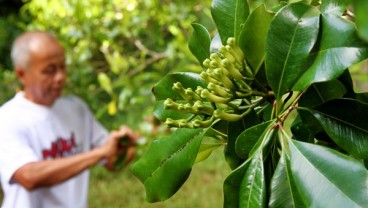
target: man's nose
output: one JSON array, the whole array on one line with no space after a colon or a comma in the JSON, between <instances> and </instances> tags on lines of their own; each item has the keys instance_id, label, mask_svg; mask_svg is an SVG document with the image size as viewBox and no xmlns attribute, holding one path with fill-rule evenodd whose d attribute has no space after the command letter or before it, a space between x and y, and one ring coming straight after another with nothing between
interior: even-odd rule
<instances>
[{"instance_id":1,"label":"man's nose","mask_svg":"<svg viewBox=\"0 0 368 208\"><path fill-rule=\"evenodd\" d=\"M57 82L59 82L63 83L65 81L66 77L66 70L63 68L59 68L57 71L55 78L56 83Z\"/></svg>"}]
</instances>

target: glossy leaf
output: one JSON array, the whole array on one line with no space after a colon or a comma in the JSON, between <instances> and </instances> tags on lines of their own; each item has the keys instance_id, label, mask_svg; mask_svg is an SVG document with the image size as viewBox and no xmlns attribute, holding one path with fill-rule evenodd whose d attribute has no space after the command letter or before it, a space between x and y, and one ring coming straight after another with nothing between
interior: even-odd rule
<instances>
[{"instance_id":1,"label":"glossy leaf","mask_svg":"<svg viewBox=\"0 0 368 208\"><path fill-rule=\"evenodd\" d=\"M299 106L308 107L316 106L331 100L339 98L342 98L347 91L346 90L343 84L339 81L335 79L330 81L312 84L307 90L302 97L299 102Z\"/></svg>"},{"instance_id":2,"label":"glossy leaf","mask_svg":"<svg viewBox=\"0 0 368 208\"><path fill-rule=\"evenodd\" d=\"M284 150L279 161L271 182L271 192L269 202L269 208L276 208L280 207L287 208L291 207L292 208L301 208L306 207L302 200L302 196L299 192L296 186L295 181L292 175L292 171L290 168L290 162L288 157Z\"/></svg>"},{"instance_id":3,"label":"glossy leaf","mask_svg":"<svg viewBox=\"0 0 368 208\"><path fill-rule=\"evenodd\" d=\"M246 61L253 71L256 75L264 60L265 54L266 37L273 15L273 14L267 11L264 5L262 4L251 13L244 26L239 37L238 44L242 50L245 56Z\"/></svg>"},{"instance_id":4,"label":"glossy leaf","mask_svg":"<svg viewBox=\"0 0 368 208\"><path fill-rule=\"evenodd\" d=\"M162 201L172 196L182 185L185 182L189 175L196 158L200 144L205 133L205 130L201 129L185 129L177 129L174 133L167 137L153 141L151 146L146 154L137 161L132 168L134 175L144 184L146 192L147 201L150 202Z\"/></svg>"},{"instance_id":5,"label":"glossy leaf","mask_svg":"<svg viewBox=\"0 0 368 208\"><path fill-rule=\"evenodd\" d=\"M356 23L358 31L359 36L367 42L368 42L368 22L367 24L368 15L367 10L368 12L368 1L358 0L353 0L353 5L354 11L356 18Z\"/></svg>"},{"instance_id":6,"label":"glossy leaf","mask_svg":"<svg viewBox=\"0 0 368 208\"><path fill-rule=\"evenodd\" d=\"M303 71L303 67L317 39L319 27L319 11L314 7L301 3L295 3L282 8L275 16L271 23L269 31L267 35L265 65L266 63L266 72L267 78L277 99L281 98L281 96L293 86Z\"/></svg>"},{"instance_id":7,"label":"glossy leaf","mask_svg":"<svg viewBox=\"0 0 368 208\"><path fill-rule=\"evenodd\" d=\"M365 120L368 116L368 104L363 103L356 100L348 99L337 99L316 107L312 109L307 109L318 121L330 138L336 142L340 147L356 157L361 158L368 159L368 122Z\"/></svg>"},{"instance_id":8,"label":"glossy leaf","mask_svg":"<svg viewBox=\"0 0 368 208\"><path fill-rule=\"evenodd\" d=\"M266 188L264 171L263 160L263 155L262 151L258 151L251 160L243 178L241 184L239 196L239 207L246 208L261 207L265 207L266 197Z\"/></svg>"},{"instance_id":9,"label":"glossy leaf","mask_svg":"<svg viewBox=\"0 0 368 208\"><path fill-rule=\"evenodd\" d=\"M258 140L257 144L253 148L248 159L231 172L224 182L224 208L232 208L239 207L240 203L244 205L251 204L263 203L263 179L264 175L263 170L263 162L261 168L260 160L264 161L263 160L263 149L270 141L273 137L274 130L270 128L265 130ZM249 188L262 194L260 198L256 196L253 197L251 193L247 192ZM251 184L252 177L256 177L255 180L256 184Z\"/></svg>"},{"instance_id":10,"label":"glossy leaf","mask_svg":"<svg viewBox=\"0 0 368 208\"><path fill-rule=\"evenodd\" d=\"M237 40L241 31L241 27L245 22L249 14L249 8L248 4L246 0L213 0L211 6L211 13L220 35L223 44L225 45L228 38L231 37L235 37Z\"/></svg>"},{"instance_id":11,"label":"glossy leaf","mask_svg":"<svg viewBox=\"0 0 368 208\"><path fill-rule=\"evenodd\" d=\"M341 16L345 11L351 2L351 0L325 0L321 2L321 12L324 14L332 14L337 16Z\"/></svg>"},{"instance_id":12,"label":"glossy leaf","mask_svg":"<svg viewBox=\"0 0 368 208\"><path fill-rule=\"evenodd\" d=\"M236 153L240 158L247 159L249 156L249 154L257 142L261 137L269 126L272 121L267 121L269 122L262 123L251 127L242 132L238 137L236 141L235 148Z\"/></svg>"},{"instance_id":13,"label":"glossy leaf","mask_svg":"<svg viewBox=\"0 0 368 208\"><path fill-rule=\"evenodd\" d=\"M208 31L205 27L200 24L196 23L192 23L193 30L194 30L189 40L189 48L192 53L197 59L201 65L203 65L203 61L210 56L210 49L211 39L210 35Z\"/></svg>"},{"instance_id":14,"label":"glossy leaf","mask_svg":"<svg viewBox=\"0 0 368 208\"><path fill-rule=\"evenodd\" d=\"M332 14L322 14L321 20L322 22L322 31L319 50L314 55L314 59L311 65L303 74L293 88L295 90L303 90L313 83L331 80L340 76L348 67L365 59L368 57L368 45L366 44L357 37L356 28L353 23L339 16Z\"/></svg>"},{"instance_id":15,"label":"glossy leaf","mask_svg":"<svg viewBox=\"0 0 368 208\"><path fill-rule=\"evenodd\" d=\"M248 159L231 172L229 176L225 179L224 186L224 208L238 208L239 206L239 199L240 195L241 183L243 179L245 173L248 168L250 163L250 159Z\"/></svg>"},{"instance_id":16,"label":"glossy leaf","mask_svg":"<svg viewBox=\"0 0 368 208\"><path fill-rule=\"evenodd\" d=\"M365 207L368 203L368 173L364 166L359 162L345 155L331 149L317 145L300 142L294 140L289 143L290 147L290 169L291 167L293 177L300 193L303 193L303 201L306 203L307 207L322 207L326 208L347 207Z\"/></svg>"}]
</instances>

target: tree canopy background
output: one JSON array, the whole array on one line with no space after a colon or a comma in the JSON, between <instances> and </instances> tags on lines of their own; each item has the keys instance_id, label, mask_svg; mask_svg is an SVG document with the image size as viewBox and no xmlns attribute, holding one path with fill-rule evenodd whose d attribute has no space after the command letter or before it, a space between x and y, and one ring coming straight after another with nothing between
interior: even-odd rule
<instances>
[{"instance_id":1,"label":"tree canopy background","mask_svg":"<svg viewBox=\"0 0 368 208\"><path fill-rule=\"evenodd\" d=\"M157 0L82 0L78 1L66 0L47 0L29 1L22 6L18 1L7 1L2 0L1 4L0 35L0 88L1 92L0 99L1 104L14 95L20 88L13 73L10 58L10 50L11 44L15 37L23 31L32 30L46 30L57 36L67 50L68 78L66 93L74 93L85 99L99 120L108 128L115 128L124 123L139 129L152 123L151 115L153 106L152 86L164 75L174 70L196 71L200 70L196 60L190 53L187 44L192 29L191 23L197 21L207 25L212 25L209 9L210 0L201 1Z\"/></svg>"}]
</instances>

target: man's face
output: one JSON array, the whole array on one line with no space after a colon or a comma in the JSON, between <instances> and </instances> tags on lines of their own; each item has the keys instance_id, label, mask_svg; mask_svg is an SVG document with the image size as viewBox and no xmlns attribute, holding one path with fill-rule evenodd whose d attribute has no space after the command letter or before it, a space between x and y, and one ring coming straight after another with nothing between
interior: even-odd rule
<instances>
[{"instance_id":1,"label":"man's face","mask_svg":"<svg viewBox=\"0 0 368 208\"><path fill-rule=\"evenodd\" d=\"M55 100L61 95L64 85L66 78L66 70L64 49L61 46L61 45L54 41L44 41L35 45L38 45L32 49L32 53L30 59L29 68L25 71L21 71L17 70L18 77L22 83L24 87L25 97L35 103L48 106L52 106Z\"/></svg>"}]
</instances>

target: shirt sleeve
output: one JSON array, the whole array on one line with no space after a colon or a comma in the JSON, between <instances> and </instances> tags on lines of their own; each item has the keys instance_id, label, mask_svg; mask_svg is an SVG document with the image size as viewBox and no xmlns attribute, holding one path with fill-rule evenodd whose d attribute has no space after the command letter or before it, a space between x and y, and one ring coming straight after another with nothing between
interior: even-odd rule
<instances>
[{"instance_id":1,"label":"shirt sleeve","mask_svg":"<svg viewBox=\"0 0 368 208\"><path fill-rule=\"evenodd\" d=\"M0 173L3 181L7 181L10 183L12 182L11 179L16 170L28 163L33 162L38 160L37 156L28 144L26 134L19 129L9 126L0 121Z\"/></svg>"}]
</instances>

